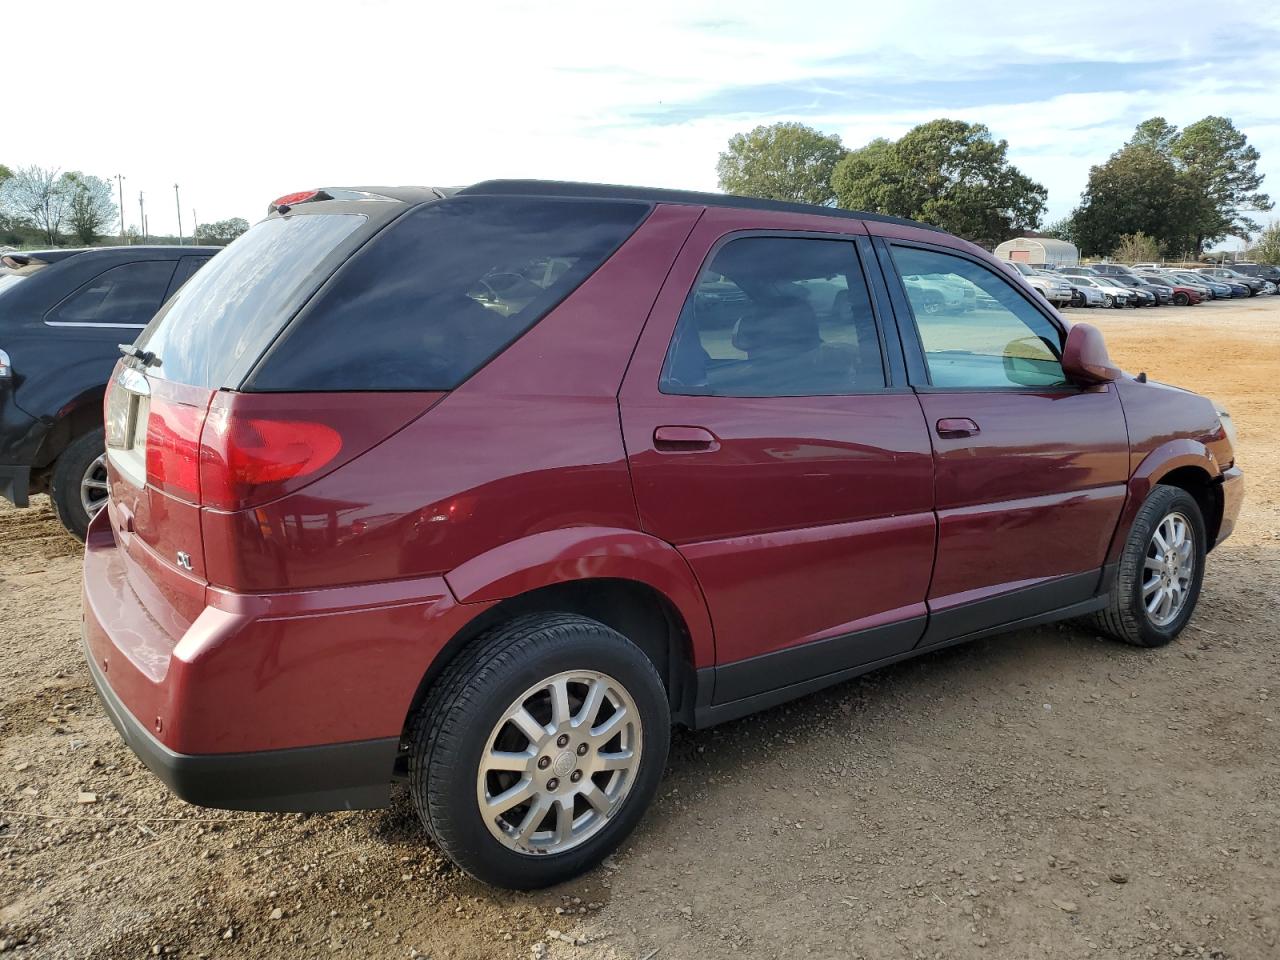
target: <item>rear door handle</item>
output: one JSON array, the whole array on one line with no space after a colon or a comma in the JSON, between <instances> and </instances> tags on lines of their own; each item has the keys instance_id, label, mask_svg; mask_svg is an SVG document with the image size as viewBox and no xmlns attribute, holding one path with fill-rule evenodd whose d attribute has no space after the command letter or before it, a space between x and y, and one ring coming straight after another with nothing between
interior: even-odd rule
<instances>
[{"instance_id":1,"label":"rear door handle","mask_svg":"<svg viewBox=\"0 0 1280 960\"><path fill-rule=\"evenodd\" d=\"M979 434L980 429L977 423L969 418L945 418L937 420L936 431L939 437L949 439L971 437Z\"/></svg>"},{"instance_id":2,"label":"rear door handle","mask_svg":"<svg viewBox=\"0 0 1280 960\"><path fill-rule=\"evenodd\" d=\"M655 428L653 436L654 448L660 453L680 453L711 452L719 449L719 441L709 430L696 426L666 425Z\"/></svg>"}]
</instances>

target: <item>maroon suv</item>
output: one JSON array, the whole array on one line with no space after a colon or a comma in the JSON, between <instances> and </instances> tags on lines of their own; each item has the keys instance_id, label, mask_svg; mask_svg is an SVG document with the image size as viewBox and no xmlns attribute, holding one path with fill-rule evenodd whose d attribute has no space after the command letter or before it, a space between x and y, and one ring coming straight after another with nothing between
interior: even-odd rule
<instances>
[{"instance_id":1,"label":"maroon suv","mask_svg":"<svg viewBox=\"0 0 1280 960\"><path fill-rule=\"evenodd\" d=\"M87 536L83 600L87 659L107 710L132 749L182 798L220 808L305 811L379 807L404 779L430 836L467 871L494 884L529 888L564 880L602 859L636 824L658 787L672 723L705 728L923 652L999 631L1076 616L1118 639L1153 648L1174 639L1194 612L1208 551L1231 532L1243 497L1227 419L1204 397L1117 371L1094 327L1067 324L1033 290L978 247L921 224L868 214L723 196L577 184L497 180L460 190L337 188L280 198L269 216L198 273L153 320L118 366L105 402L110 499Z\"/></svg>"}]
</instances>

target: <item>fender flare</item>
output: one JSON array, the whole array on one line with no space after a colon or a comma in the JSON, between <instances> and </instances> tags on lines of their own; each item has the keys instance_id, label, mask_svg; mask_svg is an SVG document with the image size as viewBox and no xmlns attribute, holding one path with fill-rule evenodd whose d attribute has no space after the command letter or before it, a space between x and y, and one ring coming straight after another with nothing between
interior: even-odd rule
<instances>
[{"instance_id":1,"label":"fender flare","mask_svg":"<svg viewBox=\"0 0 1280 960\"><path fill-rule=\"evenodd\" d=\"M680 615L689 633L694 668L715 664L714 635L707 605L699 584L683 555L670 543L633 529L588 526L545 531L503 544L466 561L445 575L445 580L459 603L496 603L546 586L590 579L618 579L643 583L664 597Z\"/></svg>"},{"instance_id":2,"label":"fender flare","mask_svg":"<svg viewBox=\"0 0 1280 960\"><path fill-rule=\"evenodd\" d=\"M1113 563L1118 561L1136 514L1152 490L1163 478L1176 469L1189 466L1200 468L1212 479L1221 477L1221 467L1206 446L1199 441L1187 438L1177 438L1164 443L1148 453L1133 471L1127 483L1127 496L1108 552L1107 563Z\"/></svg>"}]
</instances>

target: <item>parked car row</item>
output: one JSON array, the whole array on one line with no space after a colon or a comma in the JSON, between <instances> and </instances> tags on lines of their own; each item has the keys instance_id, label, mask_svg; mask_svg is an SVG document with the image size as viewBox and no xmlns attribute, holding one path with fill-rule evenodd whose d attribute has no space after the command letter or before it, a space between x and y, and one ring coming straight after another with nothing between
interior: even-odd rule
<instances>
[{"instance_id":1,"label":"parked car row","mask_svg":"<svg viewBox=\"0 0 1280 960\"><path fill-rule=\"evenodd\" d=\"M1052 304L1059 306L1116 308L1165 305L1190 306L1207 300L1275 294L1280 283L1280 268L1263 265L1237 265L1237 269L1221 267L1208 267L1185 270L1150 264L1137 264L1132 267L1120 264L1097 264L1089 266L1035 267L1025 263L1005 261L1005 265L1021 275Z\"/></svg>"}]
</instances>

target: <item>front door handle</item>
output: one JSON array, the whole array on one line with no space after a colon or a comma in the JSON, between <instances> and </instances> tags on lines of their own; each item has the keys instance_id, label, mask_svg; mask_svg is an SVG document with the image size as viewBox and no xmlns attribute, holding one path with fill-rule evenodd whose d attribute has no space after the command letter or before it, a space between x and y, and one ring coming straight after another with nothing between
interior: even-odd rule
<instances>
[{"instance_id":1,"label":"front door handle","mask_svg":"<svg viewBox=\"0 0 1280 960\"><path fill-rule=\"evenodd\" d=\"M680 453L711 452L719 449L719 441L711 431L697 426L666 425L655 428L653 438L655 451L666 453Z\"/></svg>"},{"instance_id":2,"label":"front door handle","mask_svg":"<svg viewBox=\"0 0 1280 960\"><path fill-rule=\"evenodd\" d=\"M939 437L947 439L955 439L976 436L980 431L978 424L970 418L945 418L937 420L936 431Z\"/></svg>"}]
</instances>

